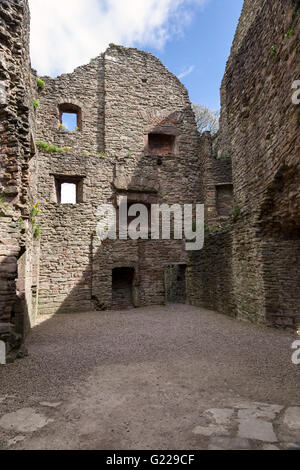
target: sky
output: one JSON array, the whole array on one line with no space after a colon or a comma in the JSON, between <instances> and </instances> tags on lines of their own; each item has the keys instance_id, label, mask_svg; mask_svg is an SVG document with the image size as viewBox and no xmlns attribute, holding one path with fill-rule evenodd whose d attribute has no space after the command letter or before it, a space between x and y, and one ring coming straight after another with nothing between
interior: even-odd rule
<instances>
[{"instance_id":1,"label":"sky","mask_svg":"<svg viewBox=\"0 0 300 470\"><path fill-rule=\"evenodd\" d=\"M46 75L54 77L63 73L72 72L75 67L85 64L105 50L110 43L119 44L129 47L136 47L152 53L160 59L187 87L192 102L206 106L213 110L220 108L219 91L237 24L242 8L243 0L53 0L46 2L39 0L29 0L31 11L31 53L32 65L41 76Z\"/></svg>"}]
</instances>

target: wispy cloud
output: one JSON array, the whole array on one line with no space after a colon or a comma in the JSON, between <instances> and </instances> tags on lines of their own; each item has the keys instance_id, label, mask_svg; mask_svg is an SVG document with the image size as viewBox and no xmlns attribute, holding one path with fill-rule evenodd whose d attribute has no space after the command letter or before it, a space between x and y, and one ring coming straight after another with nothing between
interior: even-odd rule
<instances>
[{"instance_id":1,"label":"wispy cloud","mask_svg":"<svg viewBox=\"0 0 300 470\"><path fill-rule=\"evenodd\" d=\"M52 0L48 2L37 0L29 0L31 11L31 53L33 66L43 75L56 75L60 73L72 71L76 66L86 63L93 57L104 51L110 43L122 44L128 46L163 48L167 41L177 35L182 33L191 20L196 9L211 0Z\"/></svg>"},{"instance_id":2,"label":"wispy cloud","mask_svg":"<svg viewBox=\"0 0 300 470\"><path fill-rule=\"evenodd\" d=\"M192 66L188 67L188 68L178 75L178 77L180 80L189 75L194 71L195 67L193 64Z\"/></svg>"}]
</instances>

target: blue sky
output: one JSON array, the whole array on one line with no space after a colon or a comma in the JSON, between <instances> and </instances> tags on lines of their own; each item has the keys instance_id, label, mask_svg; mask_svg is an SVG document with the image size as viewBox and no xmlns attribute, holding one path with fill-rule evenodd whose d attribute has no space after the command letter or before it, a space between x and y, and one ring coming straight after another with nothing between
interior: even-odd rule
<instances>
[{"instance_id":1,"label":"blue sky","mask_svg":"<svg viewBox=\"0 0 300 470\"><path fill-rule=\"evenodd\" d=\"M192 21L189 27L185 29L183 37L174 40L166 44L164 51L160 51L150 50L156 54L171 71L177 75L190 69L191 73L181 79L189 91L191 101L197 103L205 105L212 109L216 109L220 107L219 89L224 73L227 60L229 56L231 46L238 21L242 8L243 0L213 0L205 5L203 9L197 12Z\"/></svg>"},{"instance_id":2,"label":"blue sky","mask_svg":"<svg viewBox=\"0 0 300 470\"><path fill-rule=\"evenodd\" d=\"M46 3L39 0L29 0L31 11L31 48L32 64L40 75L56 76L62 73L72 72L75 67L89 62L90 58L96 57L107 48L109 43L121 44L128 47L136 47L150 52L162 60L169 70L180 78L187 88L192 102L205 105L212 109L219 109L219 89L240 13L242 8L243 0L61 0L52 0Z\"/></svg>"}]
</instances>

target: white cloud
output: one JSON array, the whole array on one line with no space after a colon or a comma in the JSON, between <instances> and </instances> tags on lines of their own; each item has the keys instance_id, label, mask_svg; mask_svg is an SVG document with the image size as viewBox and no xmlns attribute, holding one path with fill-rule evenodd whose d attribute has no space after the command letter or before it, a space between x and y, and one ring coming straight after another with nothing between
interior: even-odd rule
<instances>
[{"instance_id":1,"label":"white cloud","mask_svg":"<svg viewBox=\"0 0 300 470\"><path fill-rule=\"evenodd\" d=\"M189 75L194 71L195 67L193 64L192 66L191 66L178 75L178 77L180 80Z\"/></svg>"},{"instance_id":2,"label":"white cloud","mask_svg":"<svg viewBox=\"0 0 300 470\"><path fill-rule=\"evenodd\" d=\"M75 67L88 62L90 58L97 56L107 48L109 43L114 43L129 46L145 47L150 46L159 49L175 35L181 34L192 18L195 8L201 6L209 0L51 0L47 2L39 0L29 0L31 11L31 49L32 65L42 75L55 75L65 72L71 72Z\"/></svg>"}]
</instances>

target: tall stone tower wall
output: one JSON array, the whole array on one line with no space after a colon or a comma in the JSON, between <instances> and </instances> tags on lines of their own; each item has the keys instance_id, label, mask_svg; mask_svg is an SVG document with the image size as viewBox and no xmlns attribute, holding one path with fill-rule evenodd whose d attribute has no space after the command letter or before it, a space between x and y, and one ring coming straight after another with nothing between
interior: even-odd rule
<instances>
[{"instance_id":1,"label":"tall stone tower wall","mask_svg":"<svg viewBox=\"0 0 300 470\"><path fill-rule=\"evenodd\" d=\"M194 303L215 308L223 292L223 299L228 299L217 309L250 321L290 326L299 323L300 246L299 151L299 104L292 103L292 84L299 79L300 52L299 47L300 24L299 20L300 10L298 1L261 1L254 2L246 1L222 84L222 117L221 138L232 157L233 182L235 205L233 228L227 232L214 234L207 239L206 250L194 257L191 287ZM217 265L226 266L226 270L220 270L221 276L211 268L209 277L205 266L209 259L210 266ZM216 293L216 279L219 287Z\"/></svg>"},{"instance_id":2,"label":"tall stone tower wall","mask_svg":"<svg viewBox=\"0 0 300 470\"><path fill-rule=\"evenodd\" d=\"M28 1L0 1L0 137L1 141L0 154L0 270L0 322L13 323L17 332L22 336L30 325L31 320L35 313L34 300L32 296L32 286L37 284L37 262L38 242L34 245L32 237L32 226L30 218L30 206L33 202L36 190L36 170L34 124L35 120L33 104L35 81L31 74L29 54L29 38L30 22ZM5 326L1 328L5 333Z\"/></svg>"}]
</instances>

